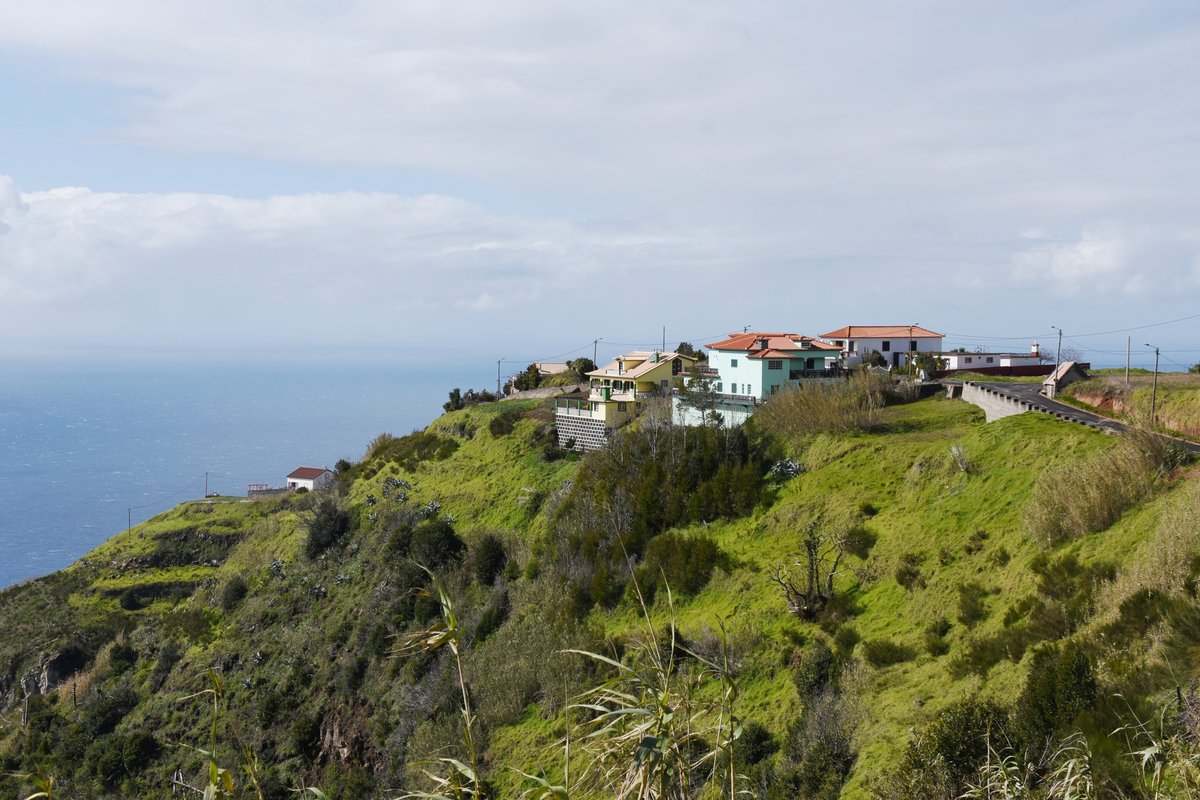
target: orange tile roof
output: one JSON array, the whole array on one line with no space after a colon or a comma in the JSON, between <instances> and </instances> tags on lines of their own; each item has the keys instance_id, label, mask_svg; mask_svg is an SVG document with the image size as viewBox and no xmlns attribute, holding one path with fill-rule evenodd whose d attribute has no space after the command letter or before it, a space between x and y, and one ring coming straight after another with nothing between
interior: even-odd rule
<instances>
[{"instance_id":1,"label":"orange tile roof","mask_svg":"<svg viewBox=\"0 0 1200 800\"><path fill-rule=\"evenodd\" d=\"M730 333L728 340L706 345L711 350L722 350L751 351L757 341L765 339L768 350L802 352L812 349L838 349L835 347L818 341L812 337L791 333L741 332ZM811 347L800 347L799 341L807 342Z\"/></svg>"},{"instance_id":2,"label":"orange tile roof","mask_svg":"<svg viewBox=\"0 0 1200 800\"><path fill-rule=\"evenodd\" d=\"M822 334L822 338L831 339L876 338L893 338L908 337L911 330L911 338L943 338L943 334L931 331L922 327L905 325L895 326L886 326L874 325L860 326L852 325L843 327L827 333Z\"/></svg>"}]
</instances>

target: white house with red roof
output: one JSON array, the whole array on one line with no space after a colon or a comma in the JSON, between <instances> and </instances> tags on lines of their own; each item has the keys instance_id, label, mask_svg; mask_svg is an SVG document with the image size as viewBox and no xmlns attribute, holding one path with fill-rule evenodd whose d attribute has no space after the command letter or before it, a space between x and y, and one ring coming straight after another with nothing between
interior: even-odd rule
<instances>
[{"instance_id":1,"label":"white house with red roof","mask_svg":"<svg viewBox=\"0 0 1200 800\"><path fill-rule=\"evenodd\" d=\"M331 470L323 467L300 467L289 474L286 479L286 485L288 489L296 490L302 488L311 491L319 491L333 483L335 476Z\"/></svg>"},{"instance_id":2,"label":"white house with red roof","mask_svg":"<svg viewBox=\"0 0 1200 800\"><path fill-rule=\"evenodd\" d=\"M850 325L822 334L820 338L835 345L845 356L844 363L851 365L860 361L863 356L873 351L879 352L891 366L896 367L908 364L909 353L937 353L941 351L944 335L914 324L910 325Z\"/></svg>"},{"instance_id":3,"label":"white house with red roof","mask_svg":"<svg viewBox=\"0 0 1200 800\"><path fill-rule=\"evenodd\" d=\"M714 389L720 394L764 400L785 386L794 386L803 381L839 377L839 346L807 336L791 333L742 332L730 334L726 340L706 345L710 351L708 365L710 371L716 373Z\"/></svg>"}]
</instances>

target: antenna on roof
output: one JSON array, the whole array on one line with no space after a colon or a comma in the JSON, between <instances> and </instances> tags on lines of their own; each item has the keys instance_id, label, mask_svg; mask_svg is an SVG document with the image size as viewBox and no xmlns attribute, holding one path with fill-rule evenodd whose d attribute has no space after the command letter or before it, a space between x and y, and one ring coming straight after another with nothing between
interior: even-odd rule
<instances>
[{"instance_id":1,"label":"antenna on roof","mask_svg":"<svg viewBox=\"0 0 1200 800\"><path fill-rule=\"evenodd\" d=\"M743 330L743 333L748 332L749 327L752 327L749 325L745 325L742 330Z\"/></svg>"}]
</instances>

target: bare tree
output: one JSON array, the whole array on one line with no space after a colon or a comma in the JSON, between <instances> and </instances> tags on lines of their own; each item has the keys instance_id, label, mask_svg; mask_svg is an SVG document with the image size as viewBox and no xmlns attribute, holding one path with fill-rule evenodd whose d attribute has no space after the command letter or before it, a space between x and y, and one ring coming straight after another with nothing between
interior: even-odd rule
<instances>
[{"instance_id":1,"label":"bare tree","mask_svg":"<svg viewBox=\"0 0 1200 800\"><path fill-rule=\"evenodd\" d=\"M804 523L801 541L802 551L791 566L782 564L774 566L769 578L780 587L790 612L807 620L815 618L834 597L836 578L851 569L846 562L846 555L861 548L859 528L846 525L825 525L818 516Z\"/></svg>"}]
</instances>

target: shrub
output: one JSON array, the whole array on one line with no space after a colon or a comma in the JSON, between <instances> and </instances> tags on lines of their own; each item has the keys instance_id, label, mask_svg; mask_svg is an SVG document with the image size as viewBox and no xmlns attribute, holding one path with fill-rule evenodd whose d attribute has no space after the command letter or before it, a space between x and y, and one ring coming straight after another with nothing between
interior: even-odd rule
<instances>
[{"instance_id":1,"label":"shrub","mask_svg":"<svg viewBox=\"0 0 1200 800\"><path fill-rule=\"evenodd\" d=\"M684 534L672 531L652 539L647 547L643 563L638 570L639 581L648 598L652 598L663 581L676 593L682 595L694 594L707 585L713 569L721 559L721 551L712 539L702 534Z\"/></svg>"},{"instance_id":2,"label":"shrub","mask_svg":"<svg viewBox=\"0 0 1200 800\"><path fill-rule=\"evenodd\" d=\"M109 652L109 662L110 668L114 674L120 674L137 664L138 654L134 647L124 641L120 641L113 644Z\"/></svg>"},{"instance_id":3,"label":"shrub","mask_svg":"<svg viewBox=\"0 0 1200 800\"><path fill-rule=\"evenodd\" d=\"M1008 722L1006 712L994 702L968 698L950 705L925 724L919 727L908 744L897 771L890 780L900 796L929 798L938 797L960 797L978 773L979 768L988 757L988 741L1003 741Z\"/></svg>"},{"instance_id":4,"label":"shrub","mask_svg":"<svg viewBox=\"0 0 1200 800\"><path fill-rule=\"evenodd\" d=\"M502 437L511 434L515 428L515 424L520 418L520 413L512 410L508 410L493 416L488 423L488 429L493 437Z\"/></svg>"},{"instance_id":5,"label":"shrub","mask_svg":"<svg viewBox=\"0 0 1200 800\"><path fill-rule=\"evenodd\" d=\"M507 619L511 609L508 590L502 590L497 592L484 610L474 629L474 639L476 644L485 640L501 626Z\"/></svg>"},{"instance_id":6,"label":"shrub","mask_svg":"<svg viewBox=\"0 0 1200 800\"><path fill-rule=\"evenodd\" d=\"M308 532L305 544L305 553L310 558L314 558L339 541L348 533L351 527L351 517L348 511L343 508L335 498L326 496L319 500L311 515L305 522Z\"/></svg>"},{"instance_id":7,"label":"shrub","mask_svg":"<svg viewBox=\"0 0 1200 800\"><path fill-rule=\"evenodd\" d=\"M866 639L862 644L862 651L864 659L873 667L880 668L910 660L914 654L911 648L892 639Z\"/></svg>"},{"instance_id":8,"label":"shrub","mask_svg":"<svg viewBox=\"0 0 1200 800\"><path fill-rule=\"evenodd\" d=\"M480 584L491 586L495 580L504 570L508 560L503 543L499 537L489 532L481 538L475 549L474 558L475 575Z\"/></svg>"},{"instance_id":9,"label":"shrub","mask_svg":"<svg viewBox=\"0 0 1200 800\"><path fill-rule=\"evenodd\" d=\"M951 622L942 616L929 624L923 633L924 646L927 653L933 657L944 655L949 651L949 643L944 638L951 628Z\"/></svg>"},{"instance_id":10,"label":"shrub","mask_svg":"<svg viewBox=\"0 0 1200 800\"><path fill-rule=\"evenodd\" d=\"M797 651L792 663L792 679L801 698L807 699L822 692L830 685L836 674L836 668L833 653L823 639L815 638L801 650Z\"/></svg>"},{"instance_id":11,"label":"shrub","mask_svg":"<svg viewBox=\"0 0 1200 800\"><path fill-rule=\"evenodd\" d=\"M901 556L895 571L895 578L898 584L910 591L916 588L922 588L926 585L920 569L923 557L914 553L906 553Z\"/></svg>"},{"instance_id":12,"label":"shrub","mask_svg":"<svg viewBox=\"0 0 1200 800\"><path fill-rule=\"evenodd\" d=\"M856 629L849 625L841 625L837 630L834 639L835 644L840 652L844 655L849 655L854 649L861 639Z\"/></svg>"},{"instance_id":13,"label":"shrub","mask_svg":"<svg viewBox=\"0 0 1200 800\"><path fill-rule=\"evenodd\" d=\"M314 713L300 713L294 719L288 730L288 740L293 752L308 761L314 760L318 753L320 742L321 714L313 712Z\"/></svg>"},{"instance_id":14,"label":"shrub","mask_svg":"<svg viewBox=\"0 0 1200 800\"><path fill-rule=\"evenodd\" d=\"M969 627L973 627L977 623L986 618L987 614L985 603L986 591L982 586L974 582L968 582L959 586L957 591L958 597L958 617L960 622Z\"/></svg>"},{"instance_id":15,"label":"shrub","mask_svg":"<svg viewBox=\"0 0 1200 800\"><path fill-rule=\"evenodd\" d=\"M419 563L432 570L436 570L447 564L459 560L467 549L465 542L456 534L452 525L443 518L435 517L423 521L413 529L409 546L409 555Z\"/></svg>"},{"instance_id":16,"label":"shrub","mask_svg":"<svg viewBox=\"0 0 1200 800\"><path fill-rule=\"evenodd\" d=\"M235 608L247 594L248 588L245 579L239 574L231 577L223 586L220 597L220 605L222 609L228 612Z\"/></svg>"},{"instance_id":17,"label":"shrub","mask_svg":"<svg viewBox=\"0 0 1200 800\"><path fill-rule=\"evenodd\" d=\"M758 764L771 756L779 749L779 745L766 727L755 721L749 721L743 725L741 736L734 743L735 764L740 767Z\"/></svg>"},{"instance_id":18,"label":"shrub","mask_svg":"<svg viewBox=\"0 0 1200 800\"><path fill-rule=\"evenodd\" d=\"M1024 689L1016 704L1013 721L1015 730L1029 748L1041 748L1049 737L1070 723L1079 713L1096 706L1097 688L1090 659L1077 643L1071 642L1060 648L1047 648L1036 651L1032 657Z\"/></svg>"},{"instance_id":19,"label":"shrub","mask_svg":"<svg viewBox=\"0 0 1200 800\"><path fill-rule=\"evenodd\" d=\"M168 640L160 650L155 665L150 674L148 683L151 691L157 691L163 684L173 668L183 657L179 645L173 640Z\"/></svg>"}]
</instances>

